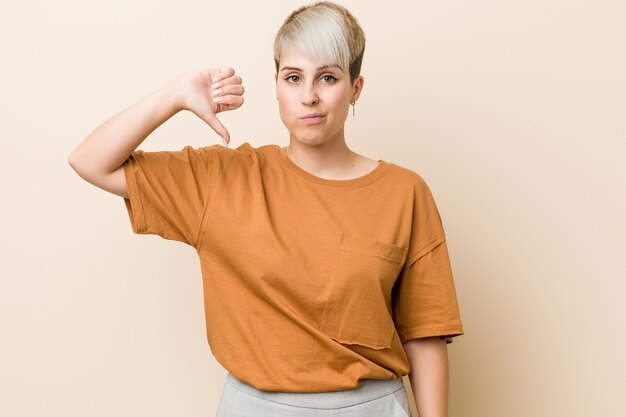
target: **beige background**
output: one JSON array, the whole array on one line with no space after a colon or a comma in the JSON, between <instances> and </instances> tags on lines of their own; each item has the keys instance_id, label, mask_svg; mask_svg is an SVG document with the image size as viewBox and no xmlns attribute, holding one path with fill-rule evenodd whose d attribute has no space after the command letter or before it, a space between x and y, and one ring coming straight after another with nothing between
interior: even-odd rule
<instances>
[{"instance_id":1,"label":"beige background","mask_svg":"<svg viewBox=\"0 0 626 417\"><path fill-rule=\"evenodd\" d=\"M363 70L365 89L345 127L348 145L360 154L401 164L421 174L431 187L444 220L466 334L451 344L451 417L626 416L626 324L625 187L626 7L624 1L400 1L380 2L342 1L359 19L368 37ZM294 1L184 2L146 1L39 1L3 3L0 10L2 153L2 253L0 289L0 416L186 416L213 416L226 372L212 357L205 338L199 265L193 248L154 236L133 235L122 199L83 182L66 163L70 151L99 124L179 73L202 67L231 66L242 76L246 90L244 107L219 117L231 132L233 148L246 141L256 146L269 143L287 144L288 133L279 119L274 92L272 44L274 34L288 13L302 3ZM217 135L190 112L180 112L152 134L139 148L147 150L172 150L221 142Z\"/></svg>"}]
</instances>

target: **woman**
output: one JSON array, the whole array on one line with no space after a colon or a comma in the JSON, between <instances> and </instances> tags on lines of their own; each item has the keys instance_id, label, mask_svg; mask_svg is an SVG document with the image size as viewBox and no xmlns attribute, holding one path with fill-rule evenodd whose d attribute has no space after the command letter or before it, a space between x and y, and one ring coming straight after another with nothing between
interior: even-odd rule
<instances>
[{"instance_id":1,"label":"woman","mask_svg":"<svg viewBox=\"0 0 626 417\"><path fill-rule=\"evenodd\" d=\"M276 90L280 116L289 132L289 146L268 145L253 147L247 142L234 149L219 145L173 151L144 152L135 148L155 129L180 110L191 110L229 143L231 136L215 115L242 106L244 89L241 78L230 68L194 71L181 75L102 124L84 140L70 156L70 164L86 181L124 198L133 232L156 235L189 244L198 252L202 270L207 336L212 353L228 372L218 410L218 416L408 416L409 407L401 376L409 374L420 416L446 416L448 391L447 344L463 333L442 223L430 190L422 177L409 169L381 160L373 160L348 149L343 129L351 105L353 110L365 83L360 71L366 39L356 19L343 7L330 2L317 2L292 12L275 36Z\"/></svg>"}]
</instances>

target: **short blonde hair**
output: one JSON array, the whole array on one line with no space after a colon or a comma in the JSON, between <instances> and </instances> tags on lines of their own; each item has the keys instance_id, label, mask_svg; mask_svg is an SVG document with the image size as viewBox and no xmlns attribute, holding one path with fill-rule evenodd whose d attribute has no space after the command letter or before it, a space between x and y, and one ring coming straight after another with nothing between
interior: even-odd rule
<instances>
[{"instance_id":1,"label":"short blonde hair","mask_svg":"<svg viewBox=\"0 0 626 417\"><path fill-rule=\"evenodd\" d=\"M298 8L289 15L275 36L274 45L274 57L276 72L278 72L281 54L290 51L297 51L303 53L310 58L329 64L336 63L349 70L351 83L359 76L365 47L365 38L364 33L355 17L345 7L329 1L319 1Z\"/></svg>"}]
</instances>

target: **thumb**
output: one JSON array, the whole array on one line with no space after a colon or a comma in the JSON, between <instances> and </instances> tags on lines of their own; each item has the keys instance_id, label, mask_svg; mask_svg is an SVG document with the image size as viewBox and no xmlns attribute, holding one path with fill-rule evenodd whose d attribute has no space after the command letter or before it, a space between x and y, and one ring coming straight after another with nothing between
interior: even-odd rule
<instances>
[{"instance_id":1,"label":"thumb","mask_svg":"<svg viewBox=\"0 0 626 417\"><path fill-rule=\"evenodd\" d=\"M213 81L221 80L227 78L228 78L234 75L234 69L230 67L221 67L217 68L217 71L214 76Z\"/></svg>"},{"instance_id":2,"label":"thumb","mask_svg":"<svg viewBox=\"0 0 626 417\"><path fill-rule=\"evenodd\" d=\"M206 116L205 121L212 129L222 137L225 146L227 146L230 141L230 136L228 131L215 115L216 114L210 114Z\"/></svg>"}]
</instances>

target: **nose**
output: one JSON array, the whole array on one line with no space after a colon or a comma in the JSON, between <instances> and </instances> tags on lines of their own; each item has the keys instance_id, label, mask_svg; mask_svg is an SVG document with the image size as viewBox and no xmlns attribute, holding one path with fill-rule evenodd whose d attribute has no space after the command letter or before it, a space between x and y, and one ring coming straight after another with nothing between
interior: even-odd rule
<instances>
[{"instance_id":1,"label":"nose","mask_svg":"<svg viewBox=\"0 0 626 417\"><path fill-rule=\"evenodd\" d=\"M307 83L303 83L300 100L302 104L307 105L311 105L317 103L319 98L314 84Z\"/></svg>"}]
</instances>

